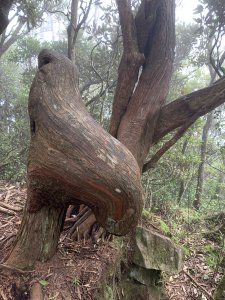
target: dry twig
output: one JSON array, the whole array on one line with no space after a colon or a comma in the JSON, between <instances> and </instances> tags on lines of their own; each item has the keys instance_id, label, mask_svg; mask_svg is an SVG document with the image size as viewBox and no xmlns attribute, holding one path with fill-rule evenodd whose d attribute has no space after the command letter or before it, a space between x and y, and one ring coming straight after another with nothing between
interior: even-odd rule
<instances>
[{"instance_id":1,"label":"dry twig","mask_svg":"<svg viewBox=\"0 0 225 300\"><path fill-rule=\"evenodd\" d=\"M15 213L14 211L13 211L0 206L0 212L10 215L13 215L14 217Z\"/></svg>"},{"instance_id":2,"label":"dry twig","mask_svg":"<svg viewBox=\"0 0 225 300\"><path fill-rule=\"evenodd\" d=\"M0 207L6 208L10 210L18 212L22 210L22 208L18 206L14 206L9 204L2 201L0 201Z\"/></svg>"},{"instance_id":3,"label":"dry twig","mask_svg":"<svg viewBox=\"0 0 225 300\"><path fill-rule=\"evenodd\" d=\"M196 279L192 277L187 271L183 270L183 272L196 286L196 287L200 288L203 293L209 297L209 299L214 300L214 299L210 293L199 283L195 280Z\"/></svg>"}]
</instances>

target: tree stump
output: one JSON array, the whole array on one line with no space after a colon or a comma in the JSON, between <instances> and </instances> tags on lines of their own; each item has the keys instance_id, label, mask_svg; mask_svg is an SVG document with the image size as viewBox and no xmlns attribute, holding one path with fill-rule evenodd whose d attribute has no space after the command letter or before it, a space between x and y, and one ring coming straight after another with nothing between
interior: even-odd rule
<instances>
[{"instance_id":1,"label":"tree stump","mask_svg":"<svg viewBox=\"0 0 225 300\"><path fill-rule=\"evenodd\" d=\"M13 249L6 263L22 269L32 268L36 260L46 261L56 252L58 241L65 217L66 210L69 205L85 204L92 209L99 224L109 232L116 235L124 235L136 226L142 209L142 190L140 180L140 171L136 160L127 148L103 129L89 114L81 98L78 87L78 76L76 67L64 56L52 51L44 49L39 55L38 62L38 70L31 87L29 98L29 108L31 138L28 158L27 175L28 186L27 201L22 224Z\"/></svg>"}]
</instances>

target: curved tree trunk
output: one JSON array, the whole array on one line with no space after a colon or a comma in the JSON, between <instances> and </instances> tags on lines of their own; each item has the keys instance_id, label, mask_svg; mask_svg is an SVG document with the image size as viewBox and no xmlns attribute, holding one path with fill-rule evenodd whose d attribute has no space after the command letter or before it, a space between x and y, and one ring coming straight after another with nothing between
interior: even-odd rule
<instances>
[{"instance_id":1,"label":"curved tree trunk","mask_svg":"<svg viewBox=\"0 0 225 300\"><path fill-rule=\"evenodd\" d=\"M196 119L223 103L225 98L225 78L209 87L182 97L164 106L171 77L175 43L175 0L142 0L136 15L133 15L130 0L117 0L120 22L123 38L124 51L118 72L118 81L114 99L110 130L115 139L90 117L81 99L77 82L77 73L73 64L66 58L53 52L43 51L39 57L39 69L32 85L29 100L29 109L31 129L31 140L28 165L28 196L25 214L16 243L7 263L20 268L30 268L38 258L45 260L52 256L56 248L66 207L71 204L85 204L92 209L100 225L113 234L124 235L136 226L142 207L142 193L140 181L140 174L151 146L156 143L172 130L179 128L177 134L161 149L157 153L162 154L180 138L187 128L191 126ZM31 242L37 231L39 240ZM38 242L42 244L33 251Z\"/></svg>"},{"instance_id":2,"label":"curved tree trunk","mask_svg":"<svg viewBox=\"0 0 225 300\"><path fill-rule=\"evenodd\" d=\"M39 54L39 69L32 85L29 97L29 111L31 130L31 138L28 161L28 197L23 222L14 248L6 264L21 268L30 268L37 259L46 260L54 254L64 219L66 207L70 204L82 203L90 207L93 211L99 224L112 234L123 235L136 226L142 209L142 191L140 181L140 171L136 161L130 152L118 141L111 136L96 122L92 118L87 111L80 96L77 83L78 79L76 68L69 59L52 51L44 50Z\"/></svg>"}]
</instances>

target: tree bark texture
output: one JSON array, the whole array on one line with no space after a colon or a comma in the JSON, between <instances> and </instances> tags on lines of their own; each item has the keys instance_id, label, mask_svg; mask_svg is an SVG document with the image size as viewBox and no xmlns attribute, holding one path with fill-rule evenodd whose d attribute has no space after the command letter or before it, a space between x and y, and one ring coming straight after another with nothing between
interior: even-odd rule
<instances>
[{"instance_id":1,"label":"tree bark texture","mask_svg":"<svg viewBox=\"0 0 225 300\"><path fill-rule=\"evenodd\" d=\"M14 0L1 0L0 7L0 34L2 34L4 30L5 30L9 22L8 17L9 11L12 5L13 1Z\"/></svg>"},{"instance_id":2,"label":"tree bark texture","mask_svg":"<svg viewBox=\"0 0 225 300\"><path fill-rule=\"evenodd\" d=\"M197 115L196 119L206 114L225 102L225 78L222 78L211 85L207 87L191 93L181 97L166 105L162 107L160 114L154 134L153 139L154 144L158 143L164 136L173 130L181 126L187 122L191 118L195 115Z\"/></svg>"},{"instance_id":3,"label":"tree bark texture","mask_svg":"<svg viewBox=\"0 0 225 300\"><path fill-rule=\"evenodd\" d=\"M30 213L27 206L26 206L21 226L13 249L7 261L7 265L15 267L19 269L32 269L34 265L34 262L38 260L43 262L48 260L53 256L57 249L58 242L63 225L66 209L66 207L58 207L44 206L36 212Z\"/></svg>"},{"instance_id":4,"label":"tree bark texture","mask_svg":"<svg viewBox=\"0 0 225 300\"><path fill-rule=\"evenodd\" d=\"M124 52L119 69L119 78L114 100L110 131L119 140L131 151L138 162L141 169L151 146L153 135L160 110L167 96L172 70L175 42L175 22L174 18L175 4L173 0L143 1L134 20L130 15L129 9L127 8L129 1L117 0L120 17L120 21L123 35ZM124 28L130 28L128 34L124 33L129 30ZM125 11L128 11L125 18ZM128 81L131 76L132 80Z\"/></svg>"},{"instance_id":5,"label":"tree bark texture","mask_svg":"<svg viewBox=\"0 0 225 300\"><path fill-rule=\"evenodd\" d=\"M193 123L196 119L210 111L225 101L225 80L221 79L209 87L182 97L169 104L163 106L168 92L171 77L175 43L175 0L142 0L135 17L132 12L129 0L117 0L123 39L124 51L118 72L118 81L115 94L109 135L104 129L90 117L83 103L78 89L76 69L70 60L52 51L42 51L39 56L39 69L32 85L29 98L29 109L31 129L31 140L28 164L28 196L24 219L14 248L8 260L9 264L23 268L29 267L38 259L46 260L54 254L66 206L83 203L92 209L100 225L113 234L123 235L136 226L142 207L142 193L140 181L140 173L150 147L174 129L179 129L172 139L166 143L164 148L156 153L157 159L174 144ZM31 255L27 249L23 254L23 248L28 247L31 239L35 236L36 229L43 244ZM44 224L52 224L47 232ZM51 234L53 241L46 242ZM31 256L25 259L26 254Z\"/></svg>"},{"instance_id":6,"label":"tree bark texture","mask_svg":"<svg viewBox=\"0 0 225 300\"><path fill-rule=\"evenodd\" d=\"M92 209L99 224L112 234L123 235L136 226L142 209L142 190L140 180L140 171L136 160L127 148L109 134L90 116L83 103L78 88L78 80L76 68L69 59L53 51L43 50L39 56L39 69L31 87L29 98L29 111L31 131L31 139L28 160L27 176L28 180L28 195L24 219L14 248L7 263L20 268L30 268L33 262L37 259L47 260L55 251L63 220L65 209L69 204L83 203ZM33 245L30 241L36 237L41 245L33 251Z\"/></svg>"}]
</instances>

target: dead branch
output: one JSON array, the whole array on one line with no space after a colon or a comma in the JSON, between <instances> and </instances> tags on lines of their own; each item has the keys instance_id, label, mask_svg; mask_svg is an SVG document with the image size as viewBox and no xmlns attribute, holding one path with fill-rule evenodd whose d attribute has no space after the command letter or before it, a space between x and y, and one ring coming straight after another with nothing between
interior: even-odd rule
<instances>
[{"instance_id":1,"label":"dead branch","mask_svg":"<svg viewBox=\"0 0 225 300\"><path fill-rule=\"evenodd\" d=\"M22 207L14 206L4 202L0 201L0 207L6 208L10 210L18 212L22 211Z\"/></svg>"},{"instance_id":2,"label":"dead branch","mask_svg":"<svg viewBox=\"0 0 225 300\"><path fill-rule=\"evenodd\" d=\"M92 213L91 209L90 209L87 207L85 207L82 212L82 213L79 218L79 220L77 216L78 221L74 223L74 224L71 228L68 235L69 235L71 238L73 234L77 227L83 223Z\"/></svg>"},{"instance_id":3,"label":"dead branch","mask_svg":"<svg viewBox=\"0 0 225 300\"><path fill-rule=\"evenodd\" d=\"M192 277L187 271L183 270L183 272L188 278L189 276L189 278L196 286L196 287L200 288L203 293L208 297L210 298L208 299L214 300L214 299L210 293L209 295L209 292L199 283L195 280L196 279Z\"/></svg>"},{"instance_id":4,"label":"dead branch","mask_svg":"<svg viewBox=\"0 0 225 300\"><path fill-rule=\"evenodd\" d=\"M13 211L0 206L0 212L10 215L13 215L14 217L15 213L14 211Z\"/></svg>"},{"instance_id":5,"label":"dead branch","mask_svg":"<svg viewBox=\"0 0 225 300\"><path fill-rule=\"evenodd\" d=\"M3 271L9 271L17 273L27 274L28 273L32 273L36 271L34 270L24 271L20 269L14 268L7 265L1 264L0 265L0 272Z\"/></svg>"}]
</instances>

